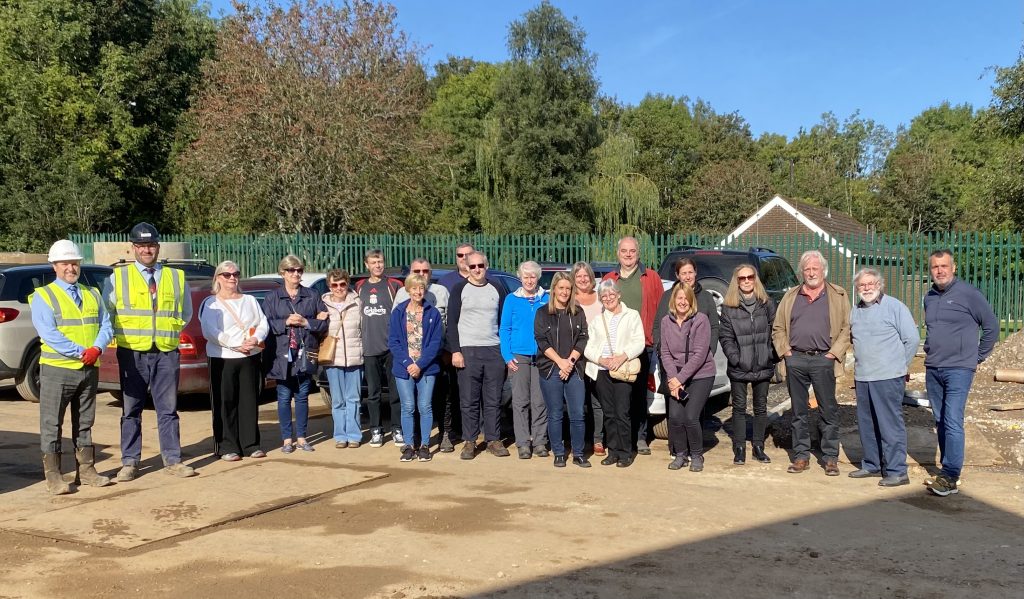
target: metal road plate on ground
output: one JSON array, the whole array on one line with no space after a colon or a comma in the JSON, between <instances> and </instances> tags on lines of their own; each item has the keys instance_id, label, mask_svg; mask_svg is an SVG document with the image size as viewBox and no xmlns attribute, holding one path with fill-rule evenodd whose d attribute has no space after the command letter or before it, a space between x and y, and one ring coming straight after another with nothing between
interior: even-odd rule
<instances>
[{"instance_id":1,"label":"metal road plate on ground","mask_svg":"<svg viewBox=\"0 0 1024 599\"><path fill-rule=\"evenodd\" d=\"M385 473L358 471L340 467L317 466L285 461L269 461L242 466L220 473L188 479L167 478L166 484L132 492L130 482L108 487L112 491L129 491L85 503L81 503L0 522L0 528L32 535L118 549L129 549L164 539L264 513L308 500L323 494L389 476ZM158 472L151 476L167 476Z\"/></svg>"}]
</instances>

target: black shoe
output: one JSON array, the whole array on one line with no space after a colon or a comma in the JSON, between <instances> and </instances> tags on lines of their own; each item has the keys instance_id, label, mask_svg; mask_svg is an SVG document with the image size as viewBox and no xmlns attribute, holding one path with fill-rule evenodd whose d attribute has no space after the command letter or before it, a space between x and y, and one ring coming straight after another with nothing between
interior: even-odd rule
<instances>
[{"instance_id":1,"label":"black shoe","mask_svg":"<svg viewBox=\"0 0 1024 599\"><path fill-rule=\"evenodd\" d=\"M648 444L642 440L637 443L637 453L641 455L651 455L651 451Z\"/></svg>"},{"instance_id":2,"label":"black shoe","mask_svg":"<svg viewBox=\"0 0 1024 599\"><path fill-rule=\"evenodd\" d=\"M849 472L848 477L856 479L869 478L875 477L878 478L882 477L882 473L879 471L869 471L862 468L857 470Z\"/></svg>"},{"instance_id":3,"label":"black shoe","mask_svg":"<svg viewBox=\"0 0 1024 599\"><path fill-rule=\"evenodd\" d=\"M519 459L530 459L532 456L532 454L529 447L520 446L517 450Z\"/></svg>"},{"instance_id":4,"label":"black shoe","mask_svg":"<svg viewBox=\"0 0 1024 599\"><path fill-rule=\"evenodd\" d=\"M554 458L554 466L558 468L564 468L566 465L566 455L556 455Z\"/></svg>"},{"instance_id":5,"label":"black shoe","mask_svg":"<svg viewBox=\"0 0 1024 599\"><path fill-rule=\"evenodd\" d=\"M754 444L752 447L752 455L754 459L761 463L771 463L770 457L765 454L763 445Z\"/></svg>"},{"instance_id":6,"label":"black shoe","mask_svg":"<svg viewBox=\"0 0 1024 599\"><path fill-rule=\"evenodd\" d=\"M734 465L745 465L745 455L746 453L745 444L741 445L738 444L733 446L734 456Z\"/></svg>"},{"instance_id":7,"label":"black shoe","mask_svg":"<svg viewBox=\"0 0 1024 599\"><path fill-rule=\"evenodd\" d=\"M628 457L620 458L617 463L616 466L620 468L625 468L631 466L634 460L633 455Z\"/></svg>"},{"instance_id":8,"label":"black shoe","mask_svg":"<svg viewBox=\"0 0 1024 599\"><path fill-rule=\"evenodd\" d=\"M611 456L613 455L609 455L601 460L599 464L606 466L616 465L618 462L618 458Z\"/></svg>"},{"instance_id":9,"label":"black shoe","mask_svg":"<svg viewBox=\"0 0 1024 599\"><path fill-rule=\"evenodd\" d=\"M908 485L910 482L909 476L905 474L904 475L892 476L885 476L878 482L878 486L883 487L894 487Z\"/></svg>"},{"instance_id":10,"label":"black shoe","mask_svg":"<svg viewBox=\"0 0 1024 599\"><path fill-rule=\"evenodd\" d=\"M572 460L575 465L584 468L590 468L591 464L586 457L582 456L574 456Z\"/></svg>"}]
</instances>

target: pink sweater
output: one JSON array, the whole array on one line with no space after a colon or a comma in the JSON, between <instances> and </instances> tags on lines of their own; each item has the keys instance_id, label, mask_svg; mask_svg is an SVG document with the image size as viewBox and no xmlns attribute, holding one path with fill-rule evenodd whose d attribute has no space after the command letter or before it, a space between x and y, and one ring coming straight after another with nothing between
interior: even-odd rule
<instances>
[{"instance_id":1,"label":"pink sweater","mask_svg":"<svg viewBox=\"0 0 1024 599\"><path fill-rule=\"evenodd\" d=\"M709 319L702 313L698 312L680 325L672 314L665 315L661 324L661 345L659 352L662 376L663 380L676 378L685 385L694 379L714 377L716 373L713 355L710 351L710 341L711 333ZM689 353L687 354L687 337L689 337Z\"/></svg>"}]
</instances>

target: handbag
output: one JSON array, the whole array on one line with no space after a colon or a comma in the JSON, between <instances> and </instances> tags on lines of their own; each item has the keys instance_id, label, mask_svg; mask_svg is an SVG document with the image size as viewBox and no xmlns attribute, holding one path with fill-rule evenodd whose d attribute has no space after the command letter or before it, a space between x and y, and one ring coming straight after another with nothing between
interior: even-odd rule
<instances>
[{"instance_id":1,"label":"handbag","mask_svg":"<svg viewBox=\"0 0 1024 599\"><path fill-rule=\"evenodd\" d=\"M320 344L316 357L317 364L322 365L332 365L334 362L339 337L344 333L344 327L343 322L341 322L336 336L327 335ZM339 319L344 317L339 314ZM329 311L332 308L328 306Z\"/></svg>"},{"instance_id":2,"label":"handbag","mask_svg":"<svg viewBox=\"0 0 1024 599\"><path fill-rule=\"evenodd\" d=\"M613 370L609 369L608 372L610 377L616 380L630 383L635 382L640 371L640 361L638 357L626 360L618 369ZM610 353L614 356L614 350L611 343L610 334L604 312L602 312L602 320L605 330Z\"/></svg>"}]
</instances>

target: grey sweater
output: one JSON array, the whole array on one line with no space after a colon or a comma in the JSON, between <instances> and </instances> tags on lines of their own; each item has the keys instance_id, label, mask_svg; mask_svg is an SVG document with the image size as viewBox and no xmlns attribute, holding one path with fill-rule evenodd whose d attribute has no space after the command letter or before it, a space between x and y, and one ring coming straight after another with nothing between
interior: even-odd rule
<instances>
[{"instance_id":1,"label":"grey sweater","mask_svg":"<svg viewBox=\"0 0 1024 599\"><path fill-rule=\"evenodd\" d=\"M867 382L893 379L906 375L920 340L916 325L908 308L900 301L883 293L877 301L867 305L859 301L850 314L851 334L855 359L854 380Z\"/></svg>"}]
</instances>

